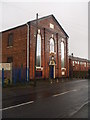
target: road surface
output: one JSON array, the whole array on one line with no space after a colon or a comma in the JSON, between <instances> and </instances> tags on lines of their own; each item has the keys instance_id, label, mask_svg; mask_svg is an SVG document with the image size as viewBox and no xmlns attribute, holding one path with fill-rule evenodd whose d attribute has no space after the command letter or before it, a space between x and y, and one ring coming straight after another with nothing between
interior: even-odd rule
<instances>
[{"instance_id":1,"label":"road surface","mask_svg":"<svg viewBox=\"0 0 90 120\"><path fill-rule=\"evenodd\" d=\"M8 90L7 88L3 88L3 108L1 109L2 111L3 118L88 118L88 80L86 79L82 79L84 80L75 80L64 82L60 83L62 82L55 81L51 84L52 83L46 83L46 85L41 85L40 87L32 88L33 89L29 88L32 86L21 88L11 88Z\"/></svg>"}]
</instances>

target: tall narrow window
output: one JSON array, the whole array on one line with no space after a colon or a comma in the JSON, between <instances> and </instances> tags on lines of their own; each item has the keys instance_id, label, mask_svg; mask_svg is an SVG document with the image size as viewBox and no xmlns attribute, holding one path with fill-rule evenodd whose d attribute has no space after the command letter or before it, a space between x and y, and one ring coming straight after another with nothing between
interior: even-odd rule
<instances>
[{"instance_id":1,"label":"tall narrow window","mask_svg":"<svg viewBox=\"0 0 90 120\"><path fill-rule=\"evenodd\" d=\"M64 42L62 40L61 45L61 68L64 68Z\"/></svg>"},{"instance_id":2,"label":"tall narrow window","mask_svg":"<svg viewBox=\"0 0 90 120\"><path fill-rule=\"evenodd\" d=\"M50 53L54 53L54 41L52 37L50 40Z\"/></svg>"},{"instance_id":3,"label":"tall narrow window","mask_svg":"<svg viewBox=\"0 0 90 120\"><path fill-rule=\"evenodd\" d=\"M8 39L8 46L13 46L13 34L11 34L13 33L9 34Z\"/></svg>"},{"instance_id":4,"label":"tall narrow window","mask_svg":"<svg viewBox=\"0 0 90 120\"><path fill-rule=\"evenodd\" d=\"M41 35L39 34L37 34L37 45L36 58L36 65L37 67L41 67Z\"/></svg>"}]
</instances>

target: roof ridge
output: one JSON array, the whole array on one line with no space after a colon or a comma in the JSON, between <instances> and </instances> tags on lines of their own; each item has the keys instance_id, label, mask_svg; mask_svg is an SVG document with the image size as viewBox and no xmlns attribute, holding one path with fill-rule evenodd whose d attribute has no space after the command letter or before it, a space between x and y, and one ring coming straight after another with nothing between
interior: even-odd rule
<instances>
[{"instance_id":1,"label":"roof ridge","mask_svg":"<svg viewBox=\"0 0 90 120\"><path fill-rule=\"evenodd\" d=\"M84 60L88 60L88 59L81 57L77 57L79 56L75 57L77 56L73 56L73 58L83 59ZM69 57L72 57L70 54Z\"/></svg>"},{"instance_id":2,"label":"roof ridge","mask_svg":"<svg viewBox=\"0 0 90 120\"><path fill-rule=\"evenodd\" d=\"M69 37L67 33L65 32L63 28L57 20L53 14L50 14L50 15L39 18L37 19L40 20L45 19L49 17L53 17L53 18L62 30L65 34L68 38ZM0 32L5 32L16 28L21 27L28 23L28 24L32 22L36 21L36 19L29 21L24 24L14 27L11 28L6 30Z\"/></svg>"},{"instance_id":3,"label":"roof ridge","mask_svg":"<svg viewBox=\"0 0 90 120\"><path fill-rule=\"evenodd\" d=\"M66 35L68 37L69 37L67 33L66 33L64 29L57 20L53 14L50 14L50 15L39 18L37 19L39 20L46 19L44 18L51 17L52 16L57 23ZM36 19L33 20L26 23L28 23L36 21Z\"/></svg>"},{"instance_id":4,"label":"roof ridge","mask_svg":"<svg viewBox=\"0 0 90 120\"><path fill-rule=\"evenodd\" d=\"M37 20L35 19L30 21L29 21L23 24L15 26L16 27L11 27L11 28L4 30L3 29L0 33L5 32L10 30L15 29L19 27L21 27L28 23L35 21ZM38 19L38 20L43 19L54 15L52 14L45 16Z\"/></svg>"}]
</instances>

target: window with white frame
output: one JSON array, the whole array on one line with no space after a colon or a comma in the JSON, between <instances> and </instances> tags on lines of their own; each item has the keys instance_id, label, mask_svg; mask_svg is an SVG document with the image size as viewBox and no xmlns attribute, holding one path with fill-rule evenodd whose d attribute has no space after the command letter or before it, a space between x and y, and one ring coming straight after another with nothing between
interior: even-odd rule
<instances>
[{"instance_id":1,"label":"window with white frame","mask_svg":"<svg viewBox=\"0 0 90 120\"><path fill-rule=\"evenodd\" d=\"M86 61L84 64L85 68L86 66Z\"/></svg>"},{"instance_id":2,"label":"window with white frame","mask_svg":"<svg viewBox=\"0 0 90 120\"><path fill-rule=\"evenodd\" d=\"M54 25L50 23L50 28L54 29Z\"/></svg>"},{"instance_id":3,"label":"window with white frame","mask_svg":"<svg viewBox=\"0 0 90 120\"><path fill-rule=\"evenodd\" d=\"M50 53L54 53L54 41L52 37L50 40Z\"/></svg>"},{"instance_id":4,"label":"window with white frame","mask_svg":"<svg viewBox=\"0 0 90 120\"><path fill-rule=\"evenodd\" d=\"M74 60L73 62L73 67L74 65Z\"/></svg>"},{"instance_id":5,"label":"window with white frame","mask_svg":"<svg viewBox=\"0 0 90 120\"><path fill-rule=\"evenodd\" d=\"M80 65L82 65L82 62L80 62Z\"/></svg>"},{"instance_id":6,"label":"window with white frame","mask_svg":"<svg viewBox=\"0 0 90 120\"><path fill-rule=\"evenodd\" d=\"M75 61L75 64L77 64L77 61Z\"/></svg>"},{"instance_id":7,"label":"window with white frame","mask_svg":"<svg viewBox=\"0 0 90 120\"><path fill-rule=\"evenodd\" d=\"M37 45L36 58L36 67L41 67L41 36L38 32L37 37Z\"/></svg>"},{"instance_id":8,"label":"window with white frame","mask_svg":"<svg viewBox=\"0 0 90 120\"><path fill-rule=\"evenodd\" d=\"M62 40L61 45L61 68L64 68L64 42Z\"/></svg>"}]
</instances>

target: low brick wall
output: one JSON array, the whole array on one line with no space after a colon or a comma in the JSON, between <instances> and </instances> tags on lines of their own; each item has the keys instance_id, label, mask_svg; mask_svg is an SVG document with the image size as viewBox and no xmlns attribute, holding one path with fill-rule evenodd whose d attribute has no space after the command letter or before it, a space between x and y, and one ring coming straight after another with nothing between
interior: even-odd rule
<instances>
[{"instance_id":1,"label":"low brick wall","mask_svg":"<svg viewBox=\"0 0 90 120\"><path fill-rule=\"evenodd\" d=\"M88 71L73 71L73 77L76 78L87 78L88 76Z\"/></svg>"}]
</instances>

